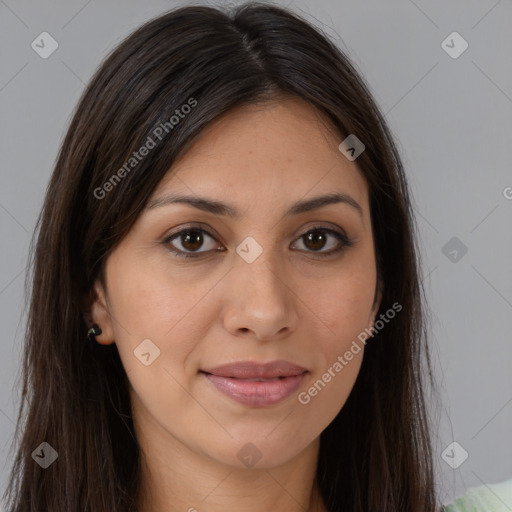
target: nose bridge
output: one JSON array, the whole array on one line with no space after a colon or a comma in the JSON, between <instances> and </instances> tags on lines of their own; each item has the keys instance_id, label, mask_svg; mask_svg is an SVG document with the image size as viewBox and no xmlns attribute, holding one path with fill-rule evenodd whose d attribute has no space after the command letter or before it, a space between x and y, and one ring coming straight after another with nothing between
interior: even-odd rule
<instances>
[{"instance_id":1,"label":"nose bridge","mask_svg":"<svg viewBox=\"0 0 512 512\"><path fill-rule=\"evenodd\" d=\"M286 283L286 278L282 262L284 255L279 252L276 247L267 247L273 236L267 236L265 246L251 237L243 240L236 249L237 253L234 263L234 267L230 273L230 299L227 305L225 321L226 327L233 332L240 329L250 329L259 337L268 338L286 328L293 328L293 323L297 317L293 300L293 295Z\"/></svg>"},{"instance_id":2,"label":"nose bridge","mask_svg":"<svg viewBox=\"0 0 512 512\"><path fill-rule=\"evenodd\" d=\"M250 288L252 295L274 295L282 293L284 274L282 264L283 255L279 253L271 236L267 236L266 241L264 246L252 237L248 237L241 242L236 250L239 259L235 261L235 271L245 285L242 289L248 290Z\"/></svg>"}]
</instances>

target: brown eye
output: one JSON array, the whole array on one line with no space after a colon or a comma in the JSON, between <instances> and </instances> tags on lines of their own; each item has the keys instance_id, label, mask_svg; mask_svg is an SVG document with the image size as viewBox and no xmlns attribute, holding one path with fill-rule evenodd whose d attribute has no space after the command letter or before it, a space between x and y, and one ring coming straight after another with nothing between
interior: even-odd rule
<instances>
[{"instance_id":1,"label":"brown eye","mask_svg":"<svg viewBox=\"0 0 512 512\"><path fill-rule=\"evenodd\" d=\"M207 231L201 228L190 227L177 232L165 239L163 243L169 246L170 250L179 257L190 258L198 258L213 250L222 251L215 243L215 238ZM305 248L300 251L308 252L321 257L334 255L353 245L353 241L348 238L345 234L326 228L318 227L309 230L297 239ZM208 248L208 241L210 245Z\"/></svg>"},{"instance_id":2,"label":"brown eye","mask_svg":"<svg viewBox=\"0 0 512 512\"><path fill-rule=\"evenodd\" d=\"M202 246L204 237L200 231L195 230L193 231L189 231L181 234L180 239L183 247L187 250L193 252L197 250Z\"/></svg>"},{"instance_id":3,"label":"brown eye","mask_svg":"<svg viewBox=\"0 0 512 512\"><path fill-rule=\"evenodd\" d=\"M326 243L328 238L325 233L318 231L310 232L303 236L304 243L307 248L316 251L322 249Z\"/></svg>"},{"instance_id":4,"label":"brown eye","mask_svg":"<svg viewBox=\"0 0 512 512\"><path fill-rule=\"evenodd\" d=\"M324 228L313 228L301 236L298 240L300 240L306 249L306 252L318 253L318 256L329 256L343 251L344 249L353 245L353 242L345 234L336 232L336 231ZM326 247L331 250L321 251Z\"/></svg>"},{"instance_id":5,"label":"brown eye","mask_svg":"<svg viewBox=\"0 0 512 512\"><path fill-rule=\"evenodd\" d=\"M198 249L202 248L205 243L209 239L213 241L214 240L213 236L204 229L194 228L188 228L180 231L167 238L164 242L166 244L170 244L173 252L179 256L186 257L197 257L195 253L199 255L209 251L216 246L214 243L212 248L208 246L206 250L200 251ZM181 247L175 245L176 241Z\"/></svg>"}]
</instances>

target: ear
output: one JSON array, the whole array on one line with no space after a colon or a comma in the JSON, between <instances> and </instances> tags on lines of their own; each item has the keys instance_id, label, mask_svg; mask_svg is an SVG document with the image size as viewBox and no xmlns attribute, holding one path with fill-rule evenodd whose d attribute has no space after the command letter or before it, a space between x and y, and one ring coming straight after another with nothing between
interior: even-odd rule
<instances>
[{"instance_id":1,"label":"ear","mask_svg":"<svg viewBox=\"0 0 512 512\"><path fill-rule=\"evenodd\" d=\"M112 321L106 297L106 293L102 284L99 279L94 284L91 295L92 301L90 307L90 312L91 324L97 324L101 329L102 333L96 337L96 341L100 344L105 345L113 344L115 342Z\"/></svg>"}]
</instances>

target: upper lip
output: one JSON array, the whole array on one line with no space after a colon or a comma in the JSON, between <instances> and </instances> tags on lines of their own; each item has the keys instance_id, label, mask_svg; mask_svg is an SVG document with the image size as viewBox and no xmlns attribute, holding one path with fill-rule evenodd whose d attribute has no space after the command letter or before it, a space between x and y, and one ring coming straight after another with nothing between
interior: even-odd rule
<instances>
[{"instance_id":1,"label":"upper lip","mask_svg":"<svg viewBox=\"0 0 512 512\"><path fill-rule=\"evenodd\" d=\"M217 376L244 379L286 377L300 375L306 372L307 369L284 360L278 360L265 363L258 363L251 361L241 361L227 364L211 368L202 369L203 372L212 374Z\"/></svg>"}]
</instances>

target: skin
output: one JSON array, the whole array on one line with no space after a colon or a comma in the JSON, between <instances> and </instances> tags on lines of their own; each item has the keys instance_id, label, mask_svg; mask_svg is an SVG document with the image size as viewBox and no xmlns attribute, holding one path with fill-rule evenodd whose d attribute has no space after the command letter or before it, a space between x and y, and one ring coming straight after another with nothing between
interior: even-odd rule
<instances>
[{"instance_id":1,"label":"skin","mask_svg":"<svg viewBox=\"0 0 512 512\"><path fill-rule=\"evenodd\" d=\"M319 496L315 480L320 435L343 407L361 367L363 349L306 405L298 402L297 393L308 390L366 328L371 328L380 303L367 186L357 164L346 159L337 148L342 139L317 111L300 99L288 98L262 105L239 108L228 113L206 131L164 177L148 203L172 192L204 197L232 204L241 211L238 219L206 212L184 204L170 204L145 210L107 260L105 286L96 281L92 318L104 331L96 340L103 344L116 343L130 382L134 422L143 457L143 491L139 508L145 512L182 511L214 512L236 511L261 512L269 510L295 512L326 510ZM222 393L200 374L199 369L242 360L266 362L281 358L309 369L300 389L281 403L264 407L242 405ZM362 208L362 215L351 205L339 202L297 215L284 215L294 202L335 192L349 194ZM325 244L308 241L303 235L318 226L346 234L354 243L337 254L321 257L340 246L338 239L324 230ZM150 339L160 349L160 356L146 367L133 353L144 339ZM264 250L251 264L237 254L236 247L250 235ZM179 236L166 243L166 238L191 225L205 229L202 245ZM236 455L246 443L253 443L262 458L250 469ZM201 255L196 259L180 258L171 252L170 247Z\"/></svg>"}]
</instances>

